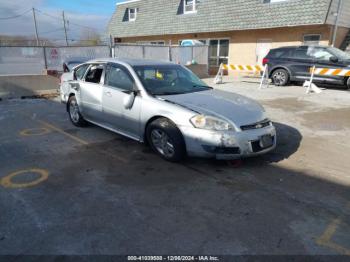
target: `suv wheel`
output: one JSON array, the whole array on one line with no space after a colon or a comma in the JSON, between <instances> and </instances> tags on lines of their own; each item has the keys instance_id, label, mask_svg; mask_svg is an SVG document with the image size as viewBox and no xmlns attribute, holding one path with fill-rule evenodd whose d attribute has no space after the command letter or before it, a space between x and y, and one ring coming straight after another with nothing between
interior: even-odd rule
<instances>
[{"instance_id":1,"label":"suv wheel","mask_svg":"<svg viewBox=\"0 0 350 262\"><path fill-rule=\"evenodd\" d=\"M286 86L289 82L289 72L284 69L278 69L273 72L271 77L273 82L276 86Z\"/></svg>"},{"instance_id":2,"label":"suv wheel","mask_svg":"<svg viewBox=\"0 0 350 262\"><path fill-rule=\"evenodd\" d=\"M76 99L75 96L71 96L68 101L68 109L69 117L71 121L74 125L79 127L86 126L87 122L84 119L80 113L79 107Z\"/></svg>"},{"instance_id":3,"label":"suv wheel","mask_svg":"<svg viewBox=\"0 0 350 262\"><path fill-rule=\"evenodd\" d=\"M179 162L184 158L186 154L186 150L184 140L182 135L178 128L172 122L165 118L159 118L154 121L148 125L146 132L147 140L153 150L163 158L166 160L173 162Z\"/></svg>"}]
</instances>

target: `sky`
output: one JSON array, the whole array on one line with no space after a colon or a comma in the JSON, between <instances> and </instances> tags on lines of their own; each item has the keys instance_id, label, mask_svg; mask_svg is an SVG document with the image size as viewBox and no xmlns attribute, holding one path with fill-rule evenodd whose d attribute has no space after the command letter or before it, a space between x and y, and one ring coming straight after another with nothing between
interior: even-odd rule
<instances>
[{"instance_id":1,"label":"sky","mask_svg":"<svg viewBox=\"0 0 350 262\"><path fill-rule=\"evenodd\" d=\"M33 15L30 9L33 7L38 10L36 13L39 36L58 40L64 38L62 11L65 11L65 16L68 21L68 38L74 40L85 36L87 31L98 31L101 35L105 33L108 22L115 10L117 2L121 2L126 0L0 0L0 35L20 35L33 36L35 33L33 19ZM17 17L14 16L21 15Z\"/></svg>"}]
</instances>

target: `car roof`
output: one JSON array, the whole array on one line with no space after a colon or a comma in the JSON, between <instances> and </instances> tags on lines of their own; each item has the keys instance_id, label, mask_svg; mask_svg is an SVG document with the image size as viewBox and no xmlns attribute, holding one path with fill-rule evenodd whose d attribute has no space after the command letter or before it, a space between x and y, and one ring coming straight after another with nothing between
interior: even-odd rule
<instances>
[{"instance_id":1,"label":"car roof","mask_svg":"<svg viewBox=\"0 0 350 262\"><path fill-rule=\"evenodd\" d=\"M139 59L135 59L117 58L102 58L98 59L94 59L87 62L90 63L123 63L127 64L131 66L147 66L158 65L156 66L163 65L175 65L175 63L162 61L155 60Z\"/></svg>"},{"instance_id":2,"label":"car roof","mask_svg":"<svg viewBox=\"0 0 350 262\"><path fill-rule=\"evenodd\" d=\"M329 48L329 46L317 45L301 45L297 46L287 46L270 49L273 50L288 49L294 49L304 47L318 47L325 48Z\"/></svg>"}]
</instances>

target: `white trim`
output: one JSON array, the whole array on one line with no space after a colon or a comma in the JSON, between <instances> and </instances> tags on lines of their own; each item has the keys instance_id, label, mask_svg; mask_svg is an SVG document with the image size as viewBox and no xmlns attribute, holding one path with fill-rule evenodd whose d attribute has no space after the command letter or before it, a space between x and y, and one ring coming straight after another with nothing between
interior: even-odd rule
<instances>
[{"instance_id":1,"label":"white trim","mask_svg":"<svg viewBox=\"0 0 350 262\"><path fill-rule=\"evenodd\" d=\"M186 0L182 0L183 2L183 14L193 14L197 13L196 0L192 0L193 2L192 1L193 10L191 11L186 11Z\"/></svg>"},{"instance_id":2,"label":"white trim","mask_svg":"<svg viewBox=\"0 0 350 262\"><path fill-rule=\"evenodd\" d=\"M142 0L132 0L124 2L116 3L116 6L127 4L135 2L138 2Z\"/></svg>"},{"instance_id":3,"label":"white trim","mask_svg":"<svg viewBox=\"0 0 350 262\"><path fill-rule=\"evenodd\" d=\"M137 17L137 8L128 8L128 21L132 22L135 21L136 21ZM135 11L134 14L135 15L134 18L131 19L131 15L130 17L131 12L129 11L134 10Z\"/></svg>"}]
</instances>

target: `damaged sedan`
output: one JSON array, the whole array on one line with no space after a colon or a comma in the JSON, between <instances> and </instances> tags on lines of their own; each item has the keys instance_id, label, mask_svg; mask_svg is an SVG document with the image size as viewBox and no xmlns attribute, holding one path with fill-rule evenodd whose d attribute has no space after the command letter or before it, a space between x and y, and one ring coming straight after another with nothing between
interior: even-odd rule
<instances>
[{"instance_id":1,"label":"damaged sedan","mask_svg":"<svg viewBox=\"0 0 350 262\"><path fill-rule=\"evenodd\" d=\"M64 102L71 121L75 126L85 126L87 121L135 140L149 144L152 149L164 159L175 162L182 160L185 156L206 157L229 160L258 155L266 153L274 149L276 145L276 132L272 122L268 119L262 106L258 103L244 96L211 88L185 67L171 63L155 61L119 59L102 59L90 61L78 66L71 72L62 75L60 89L62 102Z\"/></svg>"}]
</instances>

